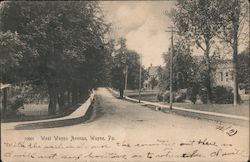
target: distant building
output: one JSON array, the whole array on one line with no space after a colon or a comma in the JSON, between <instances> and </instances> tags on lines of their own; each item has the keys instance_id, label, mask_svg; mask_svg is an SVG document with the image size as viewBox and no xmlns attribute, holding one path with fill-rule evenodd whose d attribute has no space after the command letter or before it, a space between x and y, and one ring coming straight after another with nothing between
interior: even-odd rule
<instances>
[{"instance_id":1,"label":"distant building","mask_svg":"<svg viewBox=\"0 0 250 162\"><path fill-rule=\"evenodd\" d=\"M226 59L228 60L217 60L213 71L212 72L212 85L213 87L217 86L232 87L233 87L233 65L232 60ZM195 56L194 59L196 63L202 64L202 62L204 58L203 56Z\"/></svg>"},{"instance_id":2,"label":"distant building","mask_svg":"<svg viewBox=\"0 0 250 162\"><path fill-rule=\"evenodd\" d=\"M214 82L213 86L218 86L233 87L233 64L231 60L221 60L223 61L219 61L217 65L216 69L213 73L214 78L213 80Z\"/></svg>"},{"instance_id":3,"label":"distant building","mask_svg":"<svg viewBox=\"0 0 250 162\"><path fill-rule=\"evenodd\" d=\"M159 79L158 74L158 68L159 70L160 66L152 66L152 63L150 67L149 66L147 70L148 74L148 79L144 81L143 85L144 89L149 90L159 90L158 83Z\"/></svg>"},{"instance_id":4,"label":"distant building","mask_svg":"<svg viewBox=\"0 0 250 162\"><path fill-rule=\"evenodd\" d=\"M221 60L217 65L216 69L213 73L213 86L220 86L229 87L233 88L234 80L233 82L234 77L233 70L233 64L232 60ZM247 93L249 92L244 89L240 89L239 87L238 91L239 95L240 95L242 100L249 100L249 95Z\"/></svg>"}]
</instances>

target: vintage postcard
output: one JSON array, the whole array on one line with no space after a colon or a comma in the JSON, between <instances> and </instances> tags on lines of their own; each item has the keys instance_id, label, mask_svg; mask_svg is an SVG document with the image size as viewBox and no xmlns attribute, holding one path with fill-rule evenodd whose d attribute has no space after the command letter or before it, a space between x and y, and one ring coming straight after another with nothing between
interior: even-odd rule
<instances>
[{"instance_id":1,"label":"vintage postcard","mask_svg":"<svg viewBox=\"0 0 250 162\"><path fill-rule=\"evenodd\" d=\"M1 161L6 162L168 162L197 161L247 162L249 158L249 94L250 90L249 79L249 2L245 0L177 0L150 1L0 1L0 98L1 120Z\"/></svg>"}]
</instances>

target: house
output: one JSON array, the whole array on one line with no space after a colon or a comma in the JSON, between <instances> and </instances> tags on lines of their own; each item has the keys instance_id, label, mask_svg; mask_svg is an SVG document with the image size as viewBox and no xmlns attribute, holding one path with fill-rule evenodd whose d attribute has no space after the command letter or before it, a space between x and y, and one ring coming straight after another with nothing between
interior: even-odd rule
<instances>
[{"instance_id":1,"label":"house","mask_svg":"<svg viewBox=\"0 0 250 162\"><path fill-rule=\"evenodd\" d=\"M158 75L158 68L159 70L160 66L152 66L152 63L150 67L149 66L147 70L148 74L148 79L144 81L143 85L144 89L149 90L159 90L158 83L159 78Z\"/></svg>"},{"instance_id":2,"label":"house","mask_svg":"<svg viewBox=\"0 0 250 162\"><path fill-rule=\"evenodd\" d=\"M213 87L218 86L231 87L232 89L233 85L233 64L232 60L228 59L226 60L215 60L215 64L212 64L213 68L212 75L212 85ZM194 59L197 63L202 64L203 58L204 60L203 56L198 56L194 57Z\"/></svg>"},{"instance_id":3,"label":"house","mask_svg":"<svg viewBox=\"0 0 250 162\"><path fill-rule=\"evenodd\" d=\"M213 86L218 86L231 87L233 89L234 80L233 82L234 77L233 68L233 64L232 60L223 60L218 63L216 68L214 72L213 73L214 78L213 79ZM249 96L248 91L244 90L246 89L241 89L239 86L238 92L240 96L243 101L247 101L249 100Z\"/></svg>"},{"instance_id":4,"label":"house","mask_svg":"<svg viewBox=\"0 0 250 162\"><path fill-rule=\"evenodd\" d=\"M232 60L221 60L223 61L219 61L215 70L213 73L214 78L213 79L213 86L220 86L229 87L233 87L233 65Z\"/></svg>"}]
</instances>

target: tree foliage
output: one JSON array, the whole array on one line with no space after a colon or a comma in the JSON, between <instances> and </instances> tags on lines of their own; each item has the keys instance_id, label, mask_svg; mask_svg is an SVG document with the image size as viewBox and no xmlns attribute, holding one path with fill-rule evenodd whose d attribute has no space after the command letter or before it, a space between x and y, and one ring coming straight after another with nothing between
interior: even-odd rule
<instances>
[{"instance_id":1,"label":"tree foliage","mask_svg":"<svg viewBox=\"0 0 250 162\"><path fill-rule=\"evenodd\" d=\"M13 33L9 31L8 31L4 33L0 31L0 47L1 51L0 68L0 77L2 81L11 83L15 80L20 80L22 79L21 75L16 75L17 73L21 74L25 74L22 72L27 69L26 60L24 59L28 59L30 61L35 58L37 53L34 50L30 49L28 45L24 42L20 40L20 37L17 32Z\"/></svg>"},{"instance_id":2,"label":"tree foliage","mask_svg":"<svg viewBox=\"0 0 250 162\"><path fill-rule=\"evenodd\" d=\"M211 67L211 63L214 57L213 52L212 54L211 49L214 43L222 23L219 19L219 14L218 9L216 6L216 1L202 0L190 0L186 1L178 0L177 3L176 8L172 11L171 16L175 24L179 31L179 34L183 36L192 42L204 52L204 62L206 66L205 72L204 74L207 82L205 86L207 90L207 95L208 103L210 103L212 98L212 90L211 88L212 84L211 75L212 71Z\"/></svg>"},{"instance_id":3,"label":"tree foliage","mask_svg":"<svg viewBox=\"0 0 250 162\"><path fill-rule=\"evenodd\" d=\"M50 1L37 2L25 1L21 2L13 1L1 2L0 15L1 13L1 37L1 50L5 50L3 55L6 55L15 62L11 62L11 66L17 65L20 61L24 64L19 64L18 68L22 69L24 73L15 73L15 75L22 77L26 80L33 79L39 79L46 82L50 98L49 109L50 114L56 114L56 105L59 104L59 110L62 111L65 109L67 104L75 104L79 102L87 95L89 90L93 88L97 85L102 85L105 81L108 71L107 66L110 55L105 37L106 34L109 30L109 25L104 20L100 9L97 2L89 1L64 1L64 2ZM17 80L6 76L4 82L17 82ZM2 75L7 75L9 71L5 70ZM18 61L12 59L17 57ZM31 52L28 54L27 48ZM2 58L0 62L5 62ZM9 69L8 66L3 66Z\"/></svg>"},{"instance_id":4,"label":"tree foliage","mask_svg":"<svg viewBox=\"0 0 250 162\"><path fill-rule=\"evenodd\" d=\"M158 84L158 79L157 81L156 77L151 77L149 81L150 84L153 91L154 87L156 87Z\"/></svg>"},{"instance_id":5,"label":"tree foliage","mask_svg":"<svg viewBox=\"0 0 250 162\"><path fill-rule=\"evenodd\" d=\"M245 33L243 33L244 29L250 25L246 24L249 14L248 10L249 8L249 3L248 5L246 1L237 0L233 0L227 1L222 0L217 2L217 6L218 10L220 13L220 22L223 22L222 23L220 38L225 41L225 43L231 47L232 51L233 68L233 72L234 78L233 77L234 86L233 84L234 94L234 104L236 105L238 101L237 99L238 93L238 82L237 63L238 47L239 45L244 43L244 41L248 35Z\"/></svg>"},{"instance_id":6,"label":"tree foliage","mask_svg":"<svg viewBox=\"0 0 250 162\"><path fill-rule=\"evenodd\" d=\"M249 90L250 89L249 78L250 70L249 65L250 67L249 55L249 51L250 50L246 49L237 56L237 66L238 80L239 86L240 88L244 88Z\"/></svg>"},{"instance_id":7,"label":"tree foliage","mask_svg":"<svg viewBox=\"0 0 250 162\"><path fill-rule=\"evenodd\" d=\"M196 81L195 74L196 76L197 70L196 65L191 55L192 53L188 45L179 40L174 46L173 65L173 88L176 92L179 89L187 88L187 87L191 86L194 81ZM160 74L159 80L160 84L160 88L163 90L169 89L169 79L170 73L169 69L170 65L170 51L171 53L170 49L168 52L163 54L164 61L166 65L163 69L159 69L158 71Z\"/></svg>"},{"instance_id":8,"label":"tree foliage","mask_svg":"<svg viewBox=\"0 0 250 162\"><path fill-rule=\"evenodd\" d=\"M140 57L138 53L132 50L129 50L126 46L126 40L125 38L121 38L117 41L117 45L118 49L114 51L113 63L112 68L112 86L115 88L124 88L126 71L126 65L128 69L127 74L128 72L127 84L127 88L130 89L138 89L139 87L139 81L140 61ZM145 70L142 66L142 78L141 85L145 79Z\"/></svg>"}]
</instances>

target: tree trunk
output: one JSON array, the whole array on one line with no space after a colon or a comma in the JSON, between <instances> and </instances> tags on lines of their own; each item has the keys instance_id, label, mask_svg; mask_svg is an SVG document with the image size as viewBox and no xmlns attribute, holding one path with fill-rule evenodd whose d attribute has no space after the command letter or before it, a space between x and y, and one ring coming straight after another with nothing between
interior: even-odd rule
<instances>
[{"instance_id":1,"label":"tree trunk","mask_svg":"<svg viewBox=\"0 0 250 162\"><path fill-rule=\"evenodd\" d=\"M64 91L61 91L58 95L58 101L59 109L60 113L64 112L66 106L65 105L65 100L66 100L65 96Z\"/></svg>"},{"instance_id":2,"label":"tree trunk","mask_svg":"<svg viewBox=\"0 0 250 162\"><path fill-rule=\"evenodd\" d=\"M48 83L49 99L49 104L48 111L50 115L54 115L56 114L56 110L57 96L56 88L55 84L49 83Z\"/></svg>"},{"instance_id":3,"label":"tree trunk","mask_svg":"<svg viewBox=\"0 0 250 162\"><path fill-rule=\"evenodd\" d=\"M86 87L81 87L80 92L80 100L82 101L87 97L88 93L88 88Z\"/></svg>"},{"instance_id":4,"label":"tree trunk","mask_svg":"<svg viewBox=\"0 0 250 162\"><path fill-rule=\"evenodd\" d=\"M237 69L237 63L238 47L238 39L237 35L238 35L237 29L234 33L233 50L233 90L234 98L234 102L233 102L235 106L238 104L238 84Z\"/></svg>"},{"instance_id":5,"label":"tree trunk","mask_svg":"<svg viewBox=\"0 0 250 162\"><path fill-rule=\"evenodd\" d=\"M78 103L78 92L76 86L73 86L72 89L72 104L75 105Z\"/></svg>"},{"instance_id":6,"label":"tree trunk","mask_svg":"<svg viewBox=\"0 0 250 162\"><path fill-rule=\"evenodd\" d=\"M67 93L67 103L69 106L71 102L70 95L70 90L68 90Z\"/></svg>"},{"instance_id":7,"label":"tree trunk","mask_svg":"<svg viewBox=\"0 0 250 162\"><path fill-rule=\"evenodd\" d=\"M211 66L211 61L209 56L210 46L209 41L206 41L206 47L205 54L206 62L207 70L206 68L207 73L206 76L207 74L206 79L207 79L206 81L207 97L207 104L211 104L212 102L212 86L211 77L212 79L211 74L212 73Z\"/></svg>"},{"instance_id":8,"label":"tree trunk","mask_svg":"<svg viewBox=\"0 0 250 162\"><path fill-rule=\"evenodd\" d=\"M57 90L55 80L53 78L49 78L48 81L47 86L48 84L49 100L48 113L51 115L55 115L56 113L57 97ZM49 42L51 43L51 55L50 58L51 56L50 60L51 59L55 56L55 52L54 43L53 41ZM50 64L50 63L51 62L47 63Z\"/></svg>"},{"instance_id":9,"label":"tree trunk","mask_svg":"<svg viewBox=\"0 0 250 162\"><path fill-rule=\"evenodd\" d=\"M5 119L6 117L7 103L7 88L4 88L3 91L3 96L2 107L3 105L2 114L2 119Z\"/></svg>"},{"instance_id":10,"label":"tree trunk","mask_svg":"<svg viewBox=\"0 0 250 162\"><path fill-rule=\"evenodd\" d=\"M212 102L212 93L211 78L211 65L208 65L208 71L207 78L208 76L207 81L207 104L211 104Z\"/></svg>"}]
</instances>

